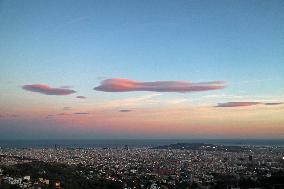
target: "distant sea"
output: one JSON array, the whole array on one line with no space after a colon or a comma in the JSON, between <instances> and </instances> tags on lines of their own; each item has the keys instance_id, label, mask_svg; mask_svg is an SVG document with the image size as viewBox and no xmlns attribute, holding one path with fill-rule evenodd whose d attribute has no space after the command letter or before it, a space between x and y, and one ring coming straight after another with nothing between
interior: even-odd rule
<instances>
[{"instance_id":1,"label":"distant sea","mask_svg":"<svg viewBox=\"0 0 284 189\"><path fill-rule=\"evenodd\" d=\"M284 139L115 139L117 140L109 139L110 140L103 139L98 140L0 140L0 147L3 148L53 148L57 147L66 148L118 148L126 146L131 147L153 147L161 145L165 145L177 143L205 143L210 144L238 146L243 145L247 145L270 146L284 146Z\"/></svg>"}]
</instances>

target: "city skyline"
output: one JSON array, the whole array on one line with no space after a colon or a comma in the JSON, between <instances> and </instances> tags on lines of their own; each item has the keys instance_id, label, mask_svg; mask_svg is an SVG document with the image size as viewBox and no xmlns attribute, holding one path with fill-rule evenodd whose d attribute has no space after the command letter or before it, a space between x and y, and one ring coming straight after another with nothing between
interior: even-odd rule
<instances>
[{"instance_id":1,"label":"city skyline","mask_svg":"<svg viewBox=\"0 0 284 189\"><path fill-rule=\"evenodd\" d=\"M284 135L284 59L283 55L284 43L284 2L279 0L267 1L160 1L59 1L9 1L5 0L0 2L0 90L0 139L122 139L209 138L260 138L283 139Z\"/></svg>"}]
</instances>

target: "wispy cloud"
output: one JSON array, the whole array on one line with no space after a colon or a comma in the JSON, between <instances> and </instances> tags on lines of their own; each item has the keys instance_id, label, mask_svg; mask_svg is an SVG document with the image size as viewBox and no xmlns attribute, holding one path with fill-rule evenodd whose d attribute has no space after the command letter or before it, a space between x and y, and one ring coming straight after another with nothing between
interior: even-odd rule
<instances>
[{"instance_id":1,"label":"wispy cloud","mask_svg":"<svg viewBox=\"0 0 284 189\"><path fill-rule=\"evenodd\" d=\"M68 116L83 115L87 115L91 113L88 112L77 112L73 113L62 113L54 114L50 114L46 116L47 120L49 118L58 118L62 116L66 117L64 116L70 117Z\"/></svg>"},{"instance_id":2,"label":"wispy cloud","mask_svg":"<svg viewBox=\"0 0 284 189\"><path fill-rule=\"evenodd\" d=\"M133 110L127 109L121 109L123 110L118 110L123 113L131 112Z\"/></svg>"},{"instance_id":3,"label":"wispy cloud","mask_svg":"<svg viewBox=\"0 0 284 189\"><path fill-rule=\"evenodd\" d=\"M70 110L72 108L70 107L63 107L63 110Z\"/></svg>"},{"instance_id":4,"label":"wispy cloud","mask_svg":"<svg viewBox=\"0 0 284 189\"><path fill-rule=\"evenodd\" d=\"M94 90L108 92L121 92L140 91L144 91L165 92L181 92L179 93L192 92L205 91L222 89L225 88L225 84L223 81L219 81L205 82L194 83L183 81L163 81L145 82L133 81L133 80L118 78L112 78L114 79L109 79L102 81L100 86L94 88Z\"/></svg>"},{"instance_id":5,"label":"wispy cloud","mask_svg":"<svg viewBox=\"0 0 284 189\"><path fill-rule=\"evenodd\" d=\"M11 114L7 113L9 114L0 114L0 118L16 118L20 116L16 114Z\"/></svg>"},{"instance_id":6,"label":"wispy cloud","mask_svg":"<svg viewBox=\"0 0 284 189\"><path fill-rule=\"evenodd\" d=\"M71 114L64 113L60 113L56 115L59 116L66 116Z\"/></svg>"},{"instance_id":7,"label":"wispy cloud","mask_svg":"<svg viewBox=\"0 0 284 189\"><path fill-rule=\"evenodd\" d=\"M260 104L265 105L273 106L274 105L280 105L283 103L279 102L268 103L258 102L226 102L224 103L217 103L219 104L215 107L237 107L252 106Z\"/></svg>"},{"instance_id":8,"label":"wispy cloud","mask_svg":"<svg viewBox=\"0 0 284 189\"><path fill-rule=\"evenodd\" d=\"M79 115L87 115L91 113L88 112L76 112L72 114Z\"/></svg>"},{"instance_id":9,"label":"wispy cloud","mask_svg":"<svg viewBox=\"0 0 284 189\"><path fill-rule=\"evenodd\" d=\"M12 118L15 118L19 116L15 114L14 114L9 114L8 116Z\"/></svg>"},{"instance_id":10,"label":"wispy cloud","mask_svg":"<svg viewBox=\"0 0 284 189\"><path fill-rule=\"evenodd\" d=\"M22 89L33 92L35 92L47 95L69 95L77 92L75 91L70 89L60 88L53 88L45 84L33 84L31 85L26 85L22 86Z\"/></svg>"},{"instance_id":11,"label":"wispy cloud","mask_svg":"<svg viewBox=\"0 0 284 189\"><path fill-rule=\"evenodd\" d=\"M73 88L73 86L65 85L64 85L59 88L68 89Z\"/></svg>"},{"instance_id":12,"label":"wispy cloud","mask_svg":"<svg viewBox=\"0 0 284 189\"><path fill-rule=\"evenodd\" d=\"M76 98L82 99L86 99L88 97L82 96L77 96Z\"/></svg>"},{"instance_id":13,"label":"wispy cloud","mask_svg":"<svg viewBox=\"0 0 284 189\"><path fill-rule=\"evenodd\" d=\"M71 114L63 113L59 113L57 114L50 114L45 117L48 118L53 118L59 116L68 116Z\"/></svg>"},{"instance_id":14,"label":"wispy cloud","mask_svg":"<svg viewBox=\"0 0 284 189\"><path fill-rule=\"evenodd\" d=\"M56 115L50 114L48 115L44 118L48 119L52 118Z\"/></svg>"},{"instance_id":15,"label":"wispy cloud","mask_svg":"<svg viewBox=\"0 0 284 189\"><path fill-rule=\"evenodd\" d=\"M264 103L264 105L272 106L271 105L273 106L274 105L280 105L284 103L278 102L272 102L270 103Z\"/></svg>"},{"instance_id":16,"label":"wispy cloud","mask_svg":"<svg viewBox=\"0 0 284 189\"><path fill-rule=\"evenodd\" d=\"M228 102L224 103L217 103L219 104L215 107L240 107L247 106L251 106L256 105L261 103L258 102Z\"/></svg>"}]
</instances>

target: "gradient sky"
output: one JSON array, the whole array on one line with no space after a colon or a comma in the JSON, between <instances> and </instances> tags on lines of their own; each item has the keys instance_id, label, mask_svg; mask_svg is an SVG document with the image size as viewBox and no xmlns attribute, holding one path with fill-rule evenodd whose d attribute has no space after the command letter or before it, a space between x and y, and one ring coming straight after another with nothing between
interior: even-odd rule
<instances>
[{"instance_id":1,"label":"gradient sky","mask_svg":"<svg viewBox=\"0 0 284 189\"><path fill-rule=\"evenodd\" d=\"M64 138L74 139L121 138L284 138L284 68L284 0L243 0L237 1L223 0L180 0L176 1L160 0L123 0L101 1L87 0L81 1L63 0L59 1L37 0L0 0L0 139L41 139Z\"/></svg>"}]
</instances>

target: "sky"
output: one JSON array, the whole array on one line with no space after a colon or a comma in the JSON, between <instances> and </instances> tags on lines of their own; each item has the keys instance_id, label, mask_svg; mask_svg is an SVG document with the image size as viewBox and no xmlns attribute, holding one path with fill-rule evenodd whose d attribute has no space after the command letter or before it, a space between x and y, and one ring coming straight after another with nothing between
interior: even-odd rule
<instances>
[{"instance_id":1,"label":"sky","mask_svg":"<svg viewBox=\"0 0 284 189\"><path fill-rule=\"evenodd\" d=\"M228 0L180 0L176 1L168 0L86 0L80 1L70 0L52 1L42 0L0 0L0 139L113 139L124 138L128 139L161 138L189 139L196 138L284 138L284 0L242 0L238 1Z\"/></svg>"}]
</instances>

